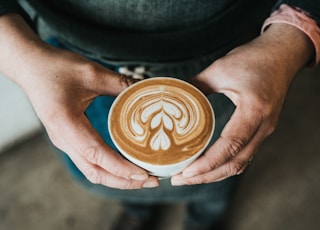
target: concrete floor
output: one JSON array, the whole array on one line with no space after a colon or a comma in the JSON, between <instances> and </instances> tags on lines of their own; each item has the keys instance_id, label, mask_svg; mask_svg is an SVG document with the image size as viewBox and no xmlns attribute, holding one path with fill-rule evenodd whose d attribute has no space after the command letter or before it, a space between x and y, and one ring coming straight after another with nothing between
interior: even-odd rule
<instances>
[{"instance_id":1,"label":"concrete floor","mask_svg":"<svg viewBox=\"0 0 320 230\"><path fill-rule=\"evenodd\" d=\"M226 230L318 230L320 225L320 100L320 68L313 70L306 70L298 76L289 94L276 131L263 145L257 157L244 175L225 219ZM107 229L113 219L121 208L115 201L106 200L89 193L75 183L55 156L42 135L38 135L26 142L9 150L0 156L0 230L7 230L64 230L75 229L80 230ZM163 207L164 214L162 219L155 229L179 230L183 209L183 205L168 205Z\"/></svg>"}]
</instances>

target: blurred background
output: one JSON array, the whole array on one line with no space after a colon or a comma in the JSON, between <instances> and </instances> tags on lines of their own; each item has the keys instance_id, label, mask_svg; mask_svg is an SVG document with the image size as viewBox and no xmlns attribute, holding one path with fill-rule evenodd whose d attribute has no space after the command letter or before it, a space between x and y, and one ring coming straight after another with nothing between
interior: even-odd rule
<instances>
[{"instance_id":1,"label":"blurred background","mask_svg":"<svg viewBox=\"0 0 320 230\"><path fill-rule=\"evenodd\" d=\"M232 204L224 220L224 227L228 230L318 230L320 225L320 92L320 68L303 70L295 80L290 90L276 130L263 144L256 158L244 174L232 200ZM0 226L0 230L23 230L27 229L38 230L64 230L75 229L79 230L98 229L106 229L121 209L116 201L108 200L90 193L75 183L53 151L45 138L40 124L29 102L20 88L7 80L0 74ZM161 209L161 220L154 229L180 230L184 204L165 204Z\"/></svg>"}]
</instances>

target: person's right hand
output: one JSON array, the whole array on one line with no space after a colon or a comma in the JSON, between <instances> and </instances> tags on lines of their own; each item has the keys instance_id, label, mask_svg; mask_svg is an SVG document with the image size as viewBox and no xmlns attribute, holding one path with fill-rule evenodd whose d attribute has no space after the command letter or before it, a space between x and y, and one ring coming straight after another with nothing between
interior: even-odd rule
<instances>
[{"instance_id":1,"label":"person's right hand","mask_svg":"<svg viewBox=\"0 0 320 230\"><path fill-rule=\"evenodd\" d=\"M21 86L29 98L37 114L54 145L66 153L85 176L93 183L101 184L110 187L124 189L136 189L144 187L157 187L159 182L157 178L149 176L147 172L126 160L108 146L90 124L86 117L84 112L93 99L99 95L110 95L115 96L132 83L132 80L108 70L102 66L88 60L77 54L52 47L42 42L27 26L21 17L16 15L0 16L0 33L2 38L0 42L0 49L4 51L0 56L0 69L3 73Z\"/></svg>"}]
</instances>

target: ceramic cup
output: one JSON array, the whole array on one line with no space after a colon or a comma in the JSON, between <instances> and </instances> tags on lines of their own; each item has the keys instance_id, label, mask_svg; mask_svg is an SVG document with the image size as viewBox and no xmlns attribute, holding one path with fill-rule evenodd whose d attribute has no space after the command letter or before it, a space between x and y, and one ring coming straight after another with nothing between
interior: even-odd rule
<instances>
[{"instance_id":1,"label":"ceramic cup","mask_svg":"<svg viewBox=\"0 0 320 230\"><path fill-rule=\"evenodd\" d=\"M165 178L170 177L179 173L201 155L206 148L212 137L215 123L214 114L212 107L206 96L194 86L185 81L167 77L157 77L140 81L130 86L117 97L111 107L108 118L108 126L111 137L115 145L122 155L130 161L135 164L146 170L152 175Z\"/></svg>"}]
</instances>

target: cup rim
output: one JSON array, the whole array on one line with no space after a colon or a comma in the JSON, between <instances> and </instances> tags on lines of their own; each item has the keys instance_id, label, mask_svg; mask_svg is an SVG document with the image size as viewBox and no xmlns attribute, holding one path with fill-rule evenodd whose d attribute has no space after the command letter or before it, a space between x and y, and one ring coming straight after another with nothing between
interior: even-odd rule
<instances>
[{"instance_id":1,"label":"cup rim","mask_svg":"<svg viewBox=\"0 0 320 230\"><path fill-rule=\"evenodd\" d=\"M151 77L153 78L144 79L133 84L129 86L118 95L113 102L109 111L108 118L108 130L112 141L121 154L127 159L137 165L141 167L140 165L144 165L147 167L153 167L162 168L173 167L179 165L184 162L188 161L191 158L197 158L205 151L213 136L215 129L215 115L214 111L210 102L203 92L201 91L196 87L190 83L186 81L179 79L171 77ZM193 154L187 158L177 162L168 164L156 164L143 161L136 158L131 155L125 151L118 144L113 137L113 133L111 130L111 120L110 118L113 112L115 106L118 102L126 93L129 89L138 85L142 84L146 81L151 81L160 80L162 79L180 82L191 87L200 93L205 100L208 105L209 108L212 115L213 123L211 131L207 141L199 151Z\"/></svg>"}]
</instances>

